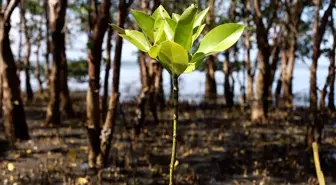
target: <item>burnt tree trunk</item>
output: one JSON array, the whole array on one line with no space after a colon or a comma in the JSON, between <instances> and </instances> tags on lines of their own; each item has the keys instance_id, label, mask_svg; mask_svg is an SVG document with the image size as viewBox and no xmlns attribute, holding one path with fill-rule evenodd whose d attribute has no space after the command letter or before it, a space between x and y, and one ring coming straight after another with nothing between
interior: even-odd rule
<instances>
[{"instance_id":1,"label":"burnt tree trunk","mask_svg":"<svg viewBox=\"0 0 336 185\"><path fill-rule=\"evenodd\" d=\"M103 122L106 118L107 110L108 94L108 92L109 84L108 86L109 81L109 77L111 66L111 49L112 45L111 43L113 32L112 27L109 27L108 29L108 33L106 43L106 60L104 81L104 85L102 101L102 120Z\"/></svg>"},{"instance_id":2,"label":"burnt tree trunk","mask_svg":"<svg viewBox=\"0 0 336 185\"><path fill-rule=\"evenodd\" d=\"M33 100L34 96L30 81L30 62L31 48L30 35L29 37L27 22L25 16L25 0L21 0L20 5L20 14L22 22L21 23L22 30L24 34L25 39L26 51L26 55L24 61L25 80L25 82L27 98L29 101Z\"/></svg>"},{"instance_id":3,"label":"burnt tree trunk","mask_svg":"<svg viewBox=\"0 0 336 185\"><path fill-rule=\"evenodd\" d=\"M108 157L111 144L111 140L113 135L114 126L116 121L117 113L117 105L118 107L120 93L119 92L120 71L121 59L121 55L123 40L118 34L116 40L116 44L114 60L113 66L112 91L111 97L109 103L109 108L107 114L106 119L101 132L101 138L100 153L97 160L97 167L100 168L107 165ZM119 8L118 13L118 26L123 28L128 14L128 9L133 1L131 0L127 2L124 0L120 0Z\"/></svg>"},{"instance_id":4,"label":"burnt tree trunk","mask_svg":"<svg viewBox=\"0 0 336 185\"><path fill-rule=\"evenodd\" d=\"M47 109L46 124L60 125L61 121L60 108L61 78L61 66L63 58L63 48L65 45L65 34L63 30L65 25L65 19L67 4L67 0L49 0L50 20L50 25L52 40L52 49L51 47L52 55L52 70L50 76L50 96L49 103Z\"/></svg>"},{"instance_id":5,"label":"burnt tree trunk","mask_svg":"<svg viewBox=\"0 0 336 185\"><path fill-rule=\"evenodd\" d=\"M109 12L111 4L110 0L102 0L98 8L98 1L94 0L91 3L90 15L89 16L90 29L88 45L88 65L89 87L87 95L87 128L89 140L89 147L88 162L90 168L95 168L96 166L97 157L100 152L100 130L101 132L100 123L101 119L100 108L100 99L99 95L100 85L99 83L100 79L100 70L102 55L102 45L105 33L107 29L109 20L110 12Z\"/></svg>"},{"instance_id":6,"label":"burnt tree trunk","mask_svg":"<svg viewBox=\"0 0 336 185\"><path fill-rule=\"evenodd\" d=\"M9 33L11 27L10 22L10 18L14 9L18 4L20 0L8 0L7 3L6 8L1 11L0 18L0 55L2 83L3 92L2 105L3 110L4 130L6 137L12 145L17 139L24 140L29 139L28 128L26 121L23 103L21 97L19 84L19 79L16 73L17 69L12 52L10 45Z\"/></svg>"}]
</instances>

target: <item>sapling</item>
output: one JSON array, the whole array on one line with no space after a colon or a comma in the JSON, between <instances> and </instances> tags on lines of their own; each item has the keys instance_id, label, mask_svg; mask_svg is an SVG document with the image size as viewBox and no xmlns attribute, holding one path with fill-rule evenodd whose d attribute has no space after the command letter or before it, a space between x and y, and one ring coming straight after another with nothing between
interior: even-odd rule
<instances>
[{"instance_id":1,"label":"sapling","mask_svg":"<svg viewBox=\"0 0 336 185\"><path fill-rule=\"evenodd\" d=\"M173 94L174 100L173 107L174 111L173 120L173 136L172 153L171 157L169 185L174 185L174 169L176 153L176 142L178 118L178 79L181 74L191 72L199 67L207 56L221 52L232 46L239 38L243 32L244 26L240 24L233 23L223 24L214 28L205 35L196 50L193 44L200 35L206 25L203 22L209 9L208 8L198 13L198 8L192 4L181 15L174 13L171 15L160 5L151 16L143 12L135 10L130 10L136 22L142 31L123 29L115 25L112 25L119 33L121 37L127 40L134 45L140 50L149 54L150 57L158 61L170 74L173 80Z\"/></svg>"}]
</instances>

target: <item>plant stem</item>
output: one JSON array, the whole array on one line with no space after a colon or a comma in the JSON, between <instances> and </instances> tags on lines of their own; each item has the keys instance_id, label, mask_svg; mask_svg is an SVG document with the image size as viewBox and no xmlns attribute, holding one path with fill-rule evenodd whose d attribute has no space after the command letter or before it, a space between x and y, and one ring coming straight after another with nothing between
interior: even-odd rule
<instances>
[{"instance_id":1,"label":"plant stem","mask_svg":"<svg viewBox=\"0 0 336 185\"><path fill-rule=\"evenodd\" d=\"M176 141L177 134L177 130L178 112L178 76L173 75L172 77L173 79L173 96L174 100L173 105L174 110L173 127L173 138L172 151L170 169L170 181L169 185L174 185L173 180L174 182L174 170L176 153L176 149L177 139Z\"/></svg>"}]
</instances>

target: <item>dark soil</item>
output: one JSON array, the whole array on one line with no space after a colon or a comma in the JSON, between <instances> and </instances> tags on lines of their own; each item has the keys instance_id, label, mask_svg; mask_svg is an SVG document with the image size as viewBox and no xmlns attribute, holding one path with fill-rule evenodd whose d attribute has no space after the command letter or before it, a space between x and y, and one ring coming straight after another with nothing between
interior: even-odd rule
<instances>
[{"instance_id":1,"label":"dark soil","mask_svg":"<svg viewBox=\"0 0 336 185\"><path fill-rule=\"evenodd\" d=\"M262 125L252 124L249 120L249 111L238 108L229 109L221 105L190 105L181 102L180 111L178 146L177 155L176 180L178 185L224 185L228 184L243 185L317 184L311 149L307 150L304 145L307 124L309 124L308 114L305 109L297 109L292 111L274 110L270 111L269 123ZM155 125L151 115L147 116L145 126L138 137L134 137L132 127L134 123L135 103L131 102L121 103L119 117L114 134L111 152L110 167L103 170L99 178L93 170L88 169L87 160L87 135L85 127L85 96L77 93L74 97L74 105L77 115L75 119L64 118L61 126L44 125L46 101L41 99L26 105L26 113L30 130L31 140L17 143L15 147L10 147L4 138L2 129L0 133L0 184L46 185L51 184L85 184L87 180L92 185L98 184L97 180L102 178L103 184L133 184L142 185L167 184L171 149L171 110L168 106L160 111L161 124ZM320 149L320 155L321 165L328 185L336 184L336 128L331 115L325 119L324 135Z\"/></svg>"}]
</instances>

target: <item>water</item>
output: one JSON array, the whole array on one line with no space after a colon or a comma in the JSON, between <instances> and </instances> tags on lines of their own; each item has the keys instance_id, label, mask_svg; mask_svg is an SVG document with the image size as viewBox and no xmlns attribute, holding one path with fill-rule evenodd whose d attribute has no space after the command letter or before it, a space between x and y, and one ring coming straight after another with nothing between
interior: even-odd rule
<instances>
[{"instance_id":1,"label":"water","mask_svg":"<svg viewBox=\"0 0 336 185\"><path fill-rule=\"evenodd\" d=\"M132 100L138 95L141 87L139 65L135 62L123 62L121 66L120 86L121 98L122 101ZM190 73L181 75L180 80L180 94L181 100L192 101L202 101L205 88L205 72L201 71L197 71ZM294 71L293 88L294 94L306 95L307 96L309 92L309 70L307 66L303 64L297 64ZM71 91L87 91L88 87L88 82L79 82L74 79L69 79L69 87ZM224 75L222 71L216 71L215 76L217 84L217 91L220 96L224 94L224 90L223 86L224 80ZM328 66L319 66L318 71L318 86L321 87L324 85L326 77L328 73ZM164 90L166 97L169 97L170 92L170 77L168 72L164 70L163 76L163 80ZM242 73L236 73L236 72L232 74L235 78L235 91L236 97L240 92L240 86L237 79L237 75L242 82ZM37 90L37 83L36 79L32 76L31 82L34 90ZM25 91L24 77L24 73L21 73L21 88ZM101 85L103 82L104 72L104 68L102 68L101 73ZM306 105L306 102L297 102L297 104ZM279 71L277 71L275 79L277 80L279 75ZM110 76L110 85L112 78L112 73ZM276 84L274 82L273 87L274 90Z\"/></svg>"}]
</instances>

